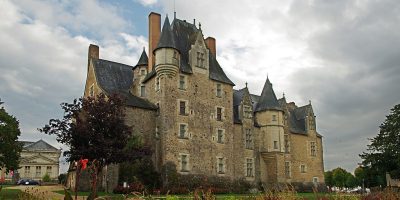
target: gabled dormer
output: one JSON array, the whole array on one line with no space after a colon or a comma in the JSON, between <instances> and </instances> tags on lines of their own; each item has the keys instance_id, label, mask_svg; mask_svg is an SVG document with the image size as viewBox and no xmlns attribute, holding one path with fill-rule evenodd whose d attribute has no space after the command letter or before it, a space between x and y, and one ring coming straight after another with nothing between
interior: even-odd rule
<instances>
[{"instance_id":1,"label":"gabled dormer","mask_svg":"<svg viewBox=\"0 0 400 200\"><path fill-rule=\"evenodd\" d=\"M245 88L238 90L234 91L233 96L233 104L234 122L240 124L244 120L249 119L253 119L253 111L252 100L249 92L247 86Z\"/></svg>"},{"instance_id":2,"label":"gabled dormer","mask_svg":"<svg viewBox=\"0 0 400 200\"><path fill-rule=\"evenodd\" d=\"M191 46L190 50L189 51L189 63L192 68L193 71L209 75L208 69L209 71L209 50L206 45L201 31L200 29L197 33L195 42Z\"/></svg>"}]
</instances>

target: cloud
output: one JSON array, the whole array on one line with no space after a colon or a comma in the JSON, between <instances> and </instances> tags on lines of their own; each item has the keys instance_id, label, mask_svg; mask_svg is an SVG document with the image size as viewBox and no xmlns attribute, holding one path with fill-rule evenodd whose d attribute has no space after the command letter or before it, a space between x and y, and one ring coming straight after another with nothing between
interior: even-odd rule
<instances>
[{"instance_id":1,"label":"cloud","mask_svg":"<svg viewBox=\"0 0 400 200\"><path fill-rule=\"evenodd\" d=\"M136 0L134 1L138 2L144 6L150 6L154 5L159 1L157 0Z\"/></svg>"},{"instance_id":2,"label":"cloud","mask_svg":"<svg viewBox=\"0 0 400 200\"><path fill-rule=\"evenodd\" d=\"M227 74L241 88L247 80L251 93L260 94L267 74L274 85L275 91L279 97L284 91L289 101L294 101L299 105L304 105L311 99L318 122L318 129L324 137L326 169L341 166L352 171L360 160L358 154L365 150L369 139L378 133L378 127L391 107L400 102L400 88L396 86L400 81L400 57L398 49L400 45L400 33L397 25L400 23L398 12L400 5L395 1L376 2L344 1L321 1L317 0L307 1L241 1L241 3L230 3L219 1L204 0L200 2L177 1L176 8L178 18L187 19L197 18L196 21L201 21L203 34L214 36L217 41L217 58ZM172 13L173 9L169 1L163 0L164 13Z\"/></svg>"},{"instance_id":3,"label":"cloud","mask_svg":"<svg viewBox=\"0 0 400 200\"><path fill-rule=\"evenodd\" d=\"M0 1L0 46L5 47L0 49L0 95L8 112L16 116L19 120L22 133L20 139L34 141L42 138L58 148L66 149L66 146L57 143L54 137L38 133L37 129L46 124L49 119L63 117L59 103L64 102L70 102L75 98L82 96L86 77L87 63L87 49L90 43L99 44L101 57L107 59L132 65L136 64L143 47L146 43L144 36L136 35L124 31L128 22L118 15L117 9L113 7L107 7L95 1L79 1L72 4L35 1L18 2ZM88 10L96 12L84 13Z\"/></svg>"}]
</instances>

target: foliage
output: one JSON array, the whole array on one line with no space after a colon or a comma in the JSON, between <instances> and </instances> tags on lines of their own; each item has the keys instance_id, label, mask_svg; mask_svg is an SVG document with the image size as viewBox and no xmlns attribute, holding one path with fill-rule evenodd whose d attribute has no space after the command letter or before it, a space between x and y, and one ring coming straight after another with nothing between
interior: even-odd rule
<instances>
[{"instance_id":1,"label":"foliage","mask_svg":"<svg viewBox=\"0 0 400 200\"><path fill-rule=\"evenodd\" d=\"M45 182L51 182L51 179L48 173L47 173L42 177L42 181Z\"/></svg>"},{"instance_id":2,"label":"foliage","mask_svg":"<svg viewBox=\"0 0 400 200\"><path fill-rule=\"evenodd\" d=\"M324 171L325 183L328 187L330 187L334 186L333 175L332 171L326 171L325 173Z\"/></svg>"},{"instance_id":3,"label":"foliage","mask_svg":"<svg viewBox=\"0 0 400 200\"><path fill-rule=\"evenodd\" d=\"M66 183L67 179L67 174L65 173L63 173L58 176L58 180L59 184L65 185L64 184Z\"/></svg>"},{"instance_id":4,"label":"foliage","mask_svg":"<svg viewBox=\"0 0 400 200\"><path fill-rule=\"evenodd\" d=\"M3 107L0 107L0 169L5 168L7 174L11 170L15 170L19 168L20 153L22 149L22 145L18 142L18 138L20 135L19 123L17 119L13 116L9 115Z\"/></svg>"},{"instance_id":5,"label":"foliage","mask_svg":"<svg viewBox=\"0 0 400 200\"><path fill-rule=\"evenodd\" d=\"M209 176L197 174L189 174L185 175L177 173L176 167L173 163L169 162L163 166L162 173L163 184L162 193L167 193L168 191L172 194L186 194L190 191L194 191L197 189L205 190L210 190L213 194L228 193L248 193L250 189L255 187L244 179L240 179L232 180L228 178L224 177L214 176Z\"/></svg>"},{"instance_id":6,"label":"foliage","mask_svg":"<svg viewBox=\"0 0 400 200\"><path fill-rule=\"evenodd\" d=\"M142 193L144 191L145 187L141 182L136 181L128 185L128 187L124 188L124 187L120 185L115 188L114 187L113 193L116 194L130 194L136 192Z\"/></svg>"},{"instance_id":7,"label":"foliage","mask_svg":"<svg viewBox=\"0 0 400 200\"><path fill-rule=\"evenodd\" d=\"M76 161L82 159L89 159L89 169L92 173L92 188L93 196L96 197L97 181L99 173L104 166L110 164L119 163L139 157L149 152L142 152L141 148L135 147L131 148L127 146L128 142L128 138L137 137L132 134L131 128L125 124L125 117L124 100L121 96L114 94L107 96L102 93L95 97L91 97L76 99L71 103L62 103L61 106L64 111L64 115L62 119L50 119L48 124L43 127L40 131L46 134L57 136L57 141L69 146L70 150L63 152L68 161ZM78 172L79 170L82 165L78 165Z\"/></svg>"},{"instance_id":8,"label":"foliage","mask_svg":"<svg viewBox=\"0 0 400 200\"><path fill-rule=\"evenodd\" d=\"M346 174L349 173L345 170L339 167L337 168L332 171L333 177L333 179L334 185L340 188L341 188L345 187L346 179Z\"/></svg>"},{"instance_id":9,"label":"foliage","mask_svg":"<svg viewBox=\"0 0 400 200\"><path fill-rule=\"evenodd\" d=\"M384 177L387 171L390 173L392 177L400 177L400 120L400 103L390 110L390 114L386 118L384 122L380 126L380 130L377 136L369 140L372 142L367 147L367 152L363 152L360 156L363 160L363 164L366 170L367 179L370 185L371 186L375 186L383 182L384 184Z\"/></svg>"},{"instance_id":10,"label":"foliage","mask_svg":"<svg viewBox=\"0 0 400 200\"><path fill-rule=\"evenodd\" d=\"M146 187L146 188L151 190L155 188L159 188L161 185L160 174L155 171L151 158L146 156L141 159L138 159L133 161L121 163L119 166L119 183L122 184L123 182L127 182L129 184L139 181L143 183Z\"/></svg>"}]
</instances>

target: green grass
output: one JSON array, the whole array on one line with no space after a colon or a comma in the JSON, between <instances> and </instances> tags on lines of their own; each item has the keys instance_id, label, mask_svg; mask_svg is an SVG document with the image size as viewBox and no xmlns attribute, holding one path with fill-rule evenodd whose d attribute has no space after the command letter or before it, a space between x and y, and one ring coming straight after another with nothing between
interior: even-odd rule
<instances>
[{"instance_id":1,"label":"green grass","mask_svg":"<svg viewBox=\"0 0 400 200\"><path fill-rule=\"evenodd\" d=\"M0 200L6 200L17 199L19 194L23 193L22 192L21 190L17 189L5 189L3 188L0 193Z\"/></svg>"},{"instance_id":2,"label":"green grass","mask_svg":"<svg viewBox=\"0 0 400 200\"><path fill-rule=\"evenodd\" d=\"M97 195L100 196L122 196L121 194L117 194L102 192L97 192ZM89 196L90 192L78 192L78 196ZM59 190L57 191L53 191L53 192L64 195L64 193L65 195L64 190ZM70 192L73 197L76 194L72 191L68 191Z\"/></svg>"}]
</instances>

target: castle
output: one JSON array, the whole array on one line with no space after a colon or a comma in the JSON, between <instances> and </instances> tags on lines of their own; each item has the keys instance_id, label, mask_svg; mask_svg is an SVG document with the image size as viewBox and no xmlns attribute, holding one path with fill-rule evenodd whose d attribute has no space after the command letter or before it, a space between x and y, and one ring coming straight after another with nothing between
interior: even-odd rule
<instances>
[{"instance_id":1,"label":"castle","mask_svg":"<svg viewBox=\"0 0 400 200\"><path fill-rule=\"evenodd\" d=\"M152 147L154 153L153 158L156 169L160 170L165 163L174 162L180 174L201 174L226 177L234 179L242 178L254 183L261 182L266 184L289 183L297 182L304 183L324 183L324 171L322 137L316 130L316 122L311 103L300 107L291 102L287 103L285 97L277 99L270 80L266 79L261 95L251 94L247 87L235 90L235 85L226 75L216 59L216 39L211 37L204 38L201 27L174 17L172 24L167 16L161 29L161 15L153 12L149 16L149 56L143 51L136 65L131 66L99 58L99 46L89 45L88 68L84 96L94 96L100 93L118 93L126 98L126 123Z\"/></svg>"}]
</instances>

